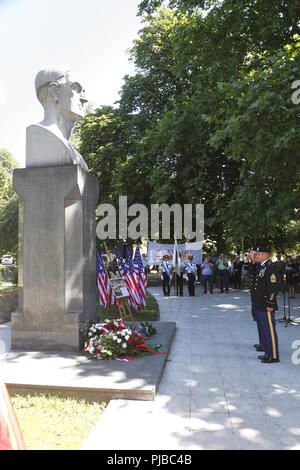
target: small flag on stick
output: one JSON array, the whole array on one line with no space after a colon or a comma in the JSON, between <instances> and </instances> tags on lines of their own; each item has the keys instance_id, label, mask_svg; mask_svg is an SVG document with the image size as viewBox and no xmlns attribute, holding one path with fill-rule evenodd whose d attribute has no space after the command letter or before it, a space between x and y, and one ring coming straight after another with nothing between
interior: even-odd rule
<instances>
[{"instance_id":1,"label":"small flag on stick","mask_svg":"<svg viewBox=\"0 0 300 470\"><path fill-rule=\"evenodd\" d=\"M99 294L100 304L105 307L116 304L116 296L114 291L113 291L111 282L106 268L102 258L101 252L97 252L96 257L96 270L97 282Z\"/></svg>"}]
</instances>

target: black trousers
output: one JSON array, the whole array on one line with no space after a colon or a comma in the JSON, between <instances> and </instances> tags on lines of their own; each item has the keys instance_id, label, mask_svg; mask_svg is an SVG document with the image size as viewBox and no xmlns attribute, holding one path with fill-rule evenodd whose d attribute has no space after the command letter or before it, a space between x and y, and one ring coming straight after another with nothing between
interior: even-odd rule
<instances>
[{"instance_id":1,"label":"black trousers","mask_svg":"<svg viewBox=\"0 0 300 470\"><path fill-rule=\"evenodd\" d=\"M262 327L261 329L257 313L254 309L252 304L252 317L255 322L256 322L258 331L259 343L260 346L264 347L264 340L262 332Z\"/></svg>"},{"instance_id":2,"label":"black trousers","mask_svg":"<svg viewBox=\"0 0 300 470\"><path fill-rule=\"evenodd\" d=\"M167 273L163 272L163 290L164 296L169 296L170 294L170 279Z\"/></svg>"},{"instance_id":3,"label":"black trousers","mask_svg":"<svg viewBox=\"0 0 300 470\"><path fill-rule=\"evenodd\" d=\"M226 270L220 270L218 271L219 277L219 283L220 291L223 292L224 292L224 285L225 287L226 293L228 290L228 271Z\"/></svg>"},{"instance_id":4,"label":"black trousers","mask_svg":"<svg viewBox=\"0 0 300 470\"><path fill-rule=\"evenodd\" d=\"M238 272L234 272L233 279L234 290L235 289L241 289L241 273L240 271Z\"/></svg>"},{"instance_id":5,"label":"black trousers","mask_svg":"<svg viewBox=\"0 0 300 470\"><path fill-rule=\"evenodd\" d=\"M268 358L275 359L279 359L278 340L276 329L275 316L275 312L260 311L256 311L258 327L260 331L262 338L263 343L262 344L265 349L265 354Z\"/></svg>"},{"instance_id":6,"label":"black trousers","mask_svg":"<svg viewBox=\"0 0 300 470\"><path fill-rule=\"evenodd\" d=\"M195 274L193 273L188 273L188 291L190 296L195 296Z\"/></svg>"},{"instance_id":7,"label":"black trousers","mask_svg":"<svg viewBox=\"0 0 300 470\"><path fill-rule=\"evenodd\" d=\"M177 274L176 275L177 290L176 294L182 296L183 296L183 273L179 274L181 275Z\"/></svg>"}]
</instances>

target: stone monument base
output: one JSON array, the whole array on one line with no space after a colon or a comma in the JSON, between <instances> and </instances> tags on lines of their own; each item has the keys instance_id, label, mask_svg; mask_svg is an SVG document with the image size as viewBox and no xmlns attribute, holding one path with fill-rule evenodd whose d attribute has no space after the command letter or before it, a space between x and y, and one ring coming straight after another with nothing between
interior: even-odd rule
<instances>
[{"instance_id":1,"label":"stone monument base","mask_svg":"<svg viewBox=\"0 0 300 470\"><path fill-rule=\"evenodd\" d=\"M24 319L24 314L20 312L13 312L11 317L12 325L12 350L25 350L30 351L34 350L47 351L79 351L79 324L80 315L75 313L71 314L65 314L63 319L58 328L50 330L54 326L50 323L48 326L46 323L43 329L33 323Z\"/></svg>"},{"instance_id":2,"label":"stone monument base","mask_svg":"<svg viewBox=\"0 0 300 470\"><path fill-rule=\"evenodd\" d=\"M176 328L176 322L152 322L158 332L151 338L151 342L161 344L161 351L166 354L155 354L143 357L127 362L115 360L91 360L82 353L58 352L11 351L0 365L2 377L7 386L10 393L25 394L41 393L94 401L108 401L112 399L125 399L154 400L164 369Z\"/></svg>"},{"instance_id":3,"label":"stone monument base","mask_svg":"<svg viewBox=\"0 0 300 470\"><path fill-rule=\"evenodd\" d=\"M80 325L93 317L96 312L97 300L96 277L96 226L95 213L98 196L98 184L96 179L77 165L64 166L20 169L14 171L13 182L14 188L19 196L19 255L18 259L19 297L18 311L12 314L12 349L36 351L40 350L49 351L79 351L79 341Z\"/></svg>"}]
</instances>

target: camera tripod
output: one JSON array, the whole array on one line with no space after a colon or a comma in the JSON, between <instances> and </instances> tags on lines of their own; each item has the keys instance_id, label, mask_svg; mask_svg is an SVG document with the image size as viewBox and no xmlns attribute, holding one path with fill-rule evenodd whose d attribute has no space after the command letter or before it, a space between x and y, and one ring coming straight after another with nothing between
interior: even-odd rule
<instances>
[{"instance_id":1,"label":"camera tripod","mask_svg":"<svg viewBox=\"0 0 300 470\"><path fill-rule=\"evenodd\" d=\"M280 323L285 323L285 328L289 325L295 326L300 325L300 319L292 318L291 317L291 300L289 284L286 282L286 278L284 278L282 286L283 300L283 318L276 320ZM286 312L286 285L288 285L288 297L287 314Z\"/></svg>"}]
</instances>

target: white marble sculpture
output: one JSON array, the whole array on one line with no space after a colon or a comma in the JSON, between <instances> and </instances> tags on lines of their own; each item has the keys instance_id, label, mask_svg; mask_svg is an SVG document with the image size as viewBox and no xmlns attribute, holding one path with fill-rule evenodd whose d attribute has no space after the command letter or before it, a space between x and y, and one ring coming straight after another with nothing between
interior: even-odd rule
<instances>
[{"instance_id":1,"label":"white marble sculpture","mask_svg":"<svg viewBox=\"0 0 300 470\"><path fill-rule=\"evenodd\" d=\"M60 166L77 164L86 171L88 171L88 167L82 156L69 141L70 134L76 122L84 117L84 105L87 101L85 97L83 89L79 82L73 80L69 72L56 69L45 69L38 72L35 79L35 88L37 97L44 109L44 118L40 123L29 126L26 131L26 167L39 167Z\"/></svg>"}]
</instances>

